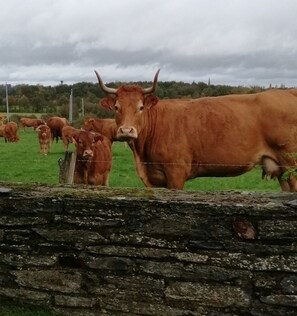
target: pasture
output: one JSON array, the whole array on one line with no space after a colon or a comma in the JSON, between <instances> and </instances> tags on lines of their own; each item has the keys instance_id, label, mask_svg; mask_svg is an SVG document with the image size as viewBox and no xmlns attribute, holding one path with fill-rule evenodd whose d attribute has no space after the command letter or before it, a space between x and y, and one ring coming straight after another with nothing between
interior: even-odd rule
<instances>
[{"instance_id":1,"label":"pasture","mask_svg":"<svg viewBox=\"0 0 297 316\"><path fill-rule=\"evenodd\" d=\"M58 160L64 157L64 151L62 141L52 143L51 153L46 156L42 156L39 152L39 146L37 138L37 133L28 128L25 132L19 130L18 134L20 138L19 143L5 143L3 138L0 138L0 167L1 165L0 182L7 182L35 183L55 185L59 183L59 171ZM261 179L261 168L257 168L241 176L228 178L198 178L186 182L185 190L189 191L194 190L212 191L221 190L236 190L259 191L280 191L278 182L273 180L266 181ZM113 143L113 160L109 183L111 187L143 188L143 184L136 174L132 153L130 149L120 142ZM74 145L70 144L70 150L74 150Z\"/></svg>"},{"instance_id":2,"label":"pasture","mask_svg":"<svg viewBox=\"0 0 297 316\"><path fill-rule=\"evenodd\" d=\"M44 156L40 155L37 137L37 133L27 128L26 132L19 131L20 142L16 143L5 143L3 138L0 138L0 181L3 183L8 182L35 183L55 185L59 183L59 171L58 160L64 157L64 151L62 141L52 144L51 154ZM257 191L272 191L279 192L280 190L277 182L272 180L266 181L261 179L261 170L258 168L250 172L238 177L228 178L199 178L186 182L185 190L209 191L230 190ZM138 177L135 170L133 158L131 150L122 143L113 143L113 164L110 176L110 187L119 187L142 188L143 184ZM0 315L10 316L19 315L53 315L48 310L16 307L8 305L4 305L0 307ZM70 144L70 150L74 150L74 146Z\"/></svg>"}]
</instances>

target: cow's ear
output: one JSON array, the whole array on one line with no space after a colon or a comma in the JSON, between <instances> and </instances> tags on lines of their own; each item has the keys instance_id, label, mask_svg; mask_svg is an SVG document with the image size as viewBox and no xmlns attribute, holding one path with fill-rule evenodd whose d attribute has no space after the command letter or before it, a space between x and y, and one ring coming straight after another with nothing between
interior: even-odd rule
<instances>
[{"instance_id":1,"label":"cow's ear","mask_svg":"<svg viewBox=\"0 0 297 316\"><path fill-rule=\"evenodd\" d=\"M115 98L111 97L112 96L109 96L102 98L100 102L101 106L102 106L110 110L112 110L114 106L116 101Z\"/></svg>"},{"instance_id":2,"label":"cow's ear","mask_svg":"<svg viewBox=\"0 0 297 316\"><path fill-rule=\"evenodd\" d=\"M79 134L76 132L75 131L72 135L72 138L75 144L77 144L79 138Z\"/></svg>"},{"instance_id":3,"label":"cow's ear","mask_svg":"<svg viewBox=\"0 0 297 316\"><path fill-rule=\"evenodd\" d=\"M94 133L94 140L95 142L102 141L103 141L104 138L102 134L98 133Z\"/></svg>"},{"instance_id":4,"label":"cow's ear","mask_svg":"<svg viewBox=\"0 0 297 316\"><path fill-rule=\"evenodd\" d=\"M158 103L159 99L157 96L151 94L151 95L146 96L144 100L144 105L148 107L150 107L156 105Z\"/></svg>"}]
</instances>

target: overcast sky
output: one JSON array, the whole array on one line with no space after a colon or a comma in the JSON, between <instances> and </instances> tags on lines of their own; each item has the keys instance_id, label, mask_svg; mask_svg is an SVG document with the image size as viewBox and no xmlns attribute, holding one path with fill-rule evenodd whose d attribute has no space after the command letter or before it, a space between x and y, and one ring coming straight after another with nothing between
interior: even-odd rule
<instances>
[{"instance_id":1,"label":"overcast sky","mask_svg":"<svg viewBox=\"0 0 297 316\"><path fill-rule=\"evenodd\" d=\"M214 84L242 85L246 86L259 85L263 86L276 85L297 86L297 0L21 0L0 0L0 83L57 85L62 81L67 84L84 81L95 82L94 68L98 71L104 82L119 81L151 81L157 69L162 68L159 77L160 81L208 82L208 78Z\"/></svg>"}]
</instances>

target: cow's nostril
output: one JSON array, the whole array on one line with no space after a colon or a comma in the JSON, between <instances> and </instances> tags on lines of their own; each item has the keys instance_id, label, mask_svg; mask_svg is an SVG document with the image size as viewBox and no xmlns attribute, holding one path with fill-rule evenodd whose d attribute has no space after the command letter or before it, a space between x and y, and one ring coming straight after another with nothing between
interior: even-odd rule
<instances>
[{"instance_id":1,"label":"cow's nostril","mask_svg":"<svg viewBox=\"0 0 297 316\"><path fill-rule=\"evenodd\" d=\"M83 154L83 157L87 158L88 157L93 157L93 152L90 150L85 150Z\"/></svg>"},{"instance_id":2,"label":"cow's nostril","mask_svg":"<svg viewBox=\"0 0 297 316\"><path fill-rule=\"evenodd\" d=\"M132 126L120 126L117 133L117 137L119 140L123 140L136 139L138 136L136 128Z\"/></svg>"}]
</instances>

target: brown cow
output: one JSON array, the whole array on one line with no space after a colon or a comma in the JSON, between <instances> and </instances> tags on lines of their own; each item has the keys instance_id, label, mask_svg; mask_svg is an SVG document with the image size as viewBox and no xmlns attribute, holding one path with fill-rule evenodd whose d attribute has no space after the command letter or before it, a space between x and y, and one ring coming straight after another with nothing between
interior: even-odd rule
<instances>
[{"instance_id":1,"label":"brown cow","mask_svg":"<svg viewBox=\"0 0 297 316\"><path fill-rule=\"evenodd\" d=\"M123 85L117 89L106 87L96 71L99 87L109 95L101 100L101 104L107 108L112 108L116 110L117 137L122 140L129 140L136 164L138 174L146 186L166 187L172 189L183 189L186 180L201 176L209 176L220 177L240 175L250 170L256 165L261 165L265 175L277 178L283 191L297 191L297 180L292 174L285 179L281 178L284 172L297 167L293 154L297 152L297 90L281 90L275 89L259 93L247 95L233 95L218 97L210 97L193 100L159 101L153 94L156 89L159 71L155 75L152 87L144 89L134 85Z\"/></svg>"},{"instance_id":2,"label":"brown cow","mask_svg":"<svg viewBox=\"0 0 297 316\"><path fill-rule=\"evenodd\" d=\"M64 150L67 151L68 151L69 145L71 143L73 143L73 134L79 130L69 125L67 125L62 128L62 139L64 146Z\"/></svg>"},{"instance_id":3,"label":"brown cow","mask_svg":"<svg viewBox=\"0 0 297 316\"><path fill-rule=\"evenodd\" d=\"M26 127L31 127L35 130L40 125L45 124L45 121L43 119L39 119L23 117L20 120L20 126L23 130L24 132Z\"/></svg>"},{"instance_id":4,"label":"brown cow","mask_svg":"<svg viewBox=\"0 0 297 316\"><path fill-rule=\"evenodd\" d=\"M117 140L117 125L115 121L115 119L109 119L91 118L87 118L89 119L85 119L84 124L82 128L89 131L94 131L100 133L105 136L109 138L111 142Z\"/></svg>"},{"instance_id":5,"label":"brown cow","mask_svg":"<svg viewBox=\"0 0 297 316\"><path fill-rule=\"evenodd\" d=\"M52 140L56 139L56 143L58 142L59 138L62 138L62 128L67 125L68 125L66 118L59 117L55 116L52 117L51 117L47 120L47 124L50 128L51 130Z\"/></svg>"},{"instance_id":6,"label":"brown cow","mask_svg":"<svg viewBox=\"0 0 297 316\"><path fill-rule=\"evenodd\" d=\"M36 129L38 133L38 139L40 147L40 153L44 155L46 155L50 152L51 138L51 131L49 127L45 124L43 125L41 125Z\"/></svg>"},{"instance_id":7,"label":"brown cow","mask_svg":"<svg viewBox=\"0 0 297 316\"><path fill-rule=\"evenodd\" d=\"M0 115L0 126L4 125L6 118L4 116Z\"/></svg>"},{"instance_id":8,"label":"brown cow","mask_svg":"<svg viewBox=\"0 0 297 316\"><path fill-rule=\"evenodd\" d=\"M12 142L18 142L19 140L19 138L17 134L18 126L14 121L11 121L7 123L4 128L4 135L5 141Z\"/></svg>"},{"instance_id":9,"label":"brown cow","mask_svg":"<svg viewBox=\"0 0 297 316\"><path fill-rule=\"evenodd\" d=\"M74 177L74 183L79 184L102 185L107 186L112 162L111 143L108 138L98 133L95 133L88 131L81 130L73 135L74 142L76 147L76 159Z\"/></svg>"},{"instance_id":10,"label":"brown cow","mask_svg":"<svg viewBox=\"0 0 297 316\"><path fill-rule=\"evenodd\" d=\"M3 137L6 143L7 141L4 134L5 124L1 124L3 125L0 125L0 137Z\"/></svg>"}]
</instances>

